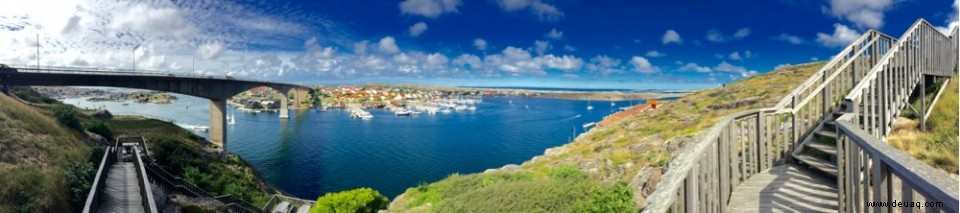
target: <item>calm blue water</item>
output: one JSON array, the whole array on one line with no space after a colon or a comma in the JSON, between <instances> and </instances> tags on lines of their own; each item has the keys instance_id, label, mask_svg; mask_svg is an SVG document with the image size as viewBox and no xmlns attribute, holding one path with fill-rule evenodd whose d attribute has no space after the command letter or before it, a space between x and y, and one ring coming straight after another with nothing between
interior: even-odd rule
<instances>
[{"instance_id":1,"label":"calm blue water","mask_svg":"<svg viewBox=\"0 0 960 213\"><path fill-rule=\"evenodd\" d=\"M386 110L371 110L375 117L371 120L349 119L347 112L342 110L316 111L291 111L290 120L280 120L277 113L243 113L230 106L228 113L235 115L236 124L228 126L228 150L239 155L250 163L272 184L298 197L313 199L325 193L364 187L373 188L392 198L421 182L433 182L454 173L474 173L508 164L519 164L541 153L546 149L568 143L572 134L583 132L582 124L598 121L615 110L636 102L622 101L613 106L608 102L592 102L594 110L585 110L588 102L550 99L502 97L484 99L475 112L464 111L445 114L399 117ZM144 114L172 119L179 123L208 125L208 102L204 99L180 95L180 101L167 105L129 103L126 107L116 102L87 102L82 99L65 99L66 103L89 108L104 107L115 114ZM197 133L205 138L207 133Z\"/></svg>"}]
</instances>

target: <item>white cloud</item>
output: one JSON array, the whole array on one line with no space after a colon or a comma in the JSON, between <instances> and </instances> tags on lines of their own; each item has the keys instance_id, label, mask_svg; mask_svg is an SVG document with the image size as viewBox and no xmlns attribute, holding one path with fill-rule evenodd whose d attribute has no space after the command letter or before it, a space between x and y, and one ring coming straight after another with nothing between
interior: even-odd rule
<instances>
[{"instance_id":1,"label":"white cloud","mask_svg":"<svg viewBox=\"0 0 960 213\"><path fill-rule=\"evenodd\" d=\"M700 66L698 64L694 63L687 63L687 64L683 66L678 69L680 71L694 71L704 73L713 71L712 70L712 69L708 67Z\"/></svg>"},{"instance_id":2,"label":"white cloud","mask_svg":"<svg viewBox=\"0 0 960 213\"><path fill-rule=\"evenodd\" d=\"M561 18L564 14L554 5L542 2L542 0L497 0L497 4L505 11L509 12L523 10L527 9L531 11L534 15L538 16L541 20L553 20Z\"/></svg>"},{"instance_id":3,"label":"white cloud","mask_svg":"<svg viewBox=\"0 0 960 213\"><path fill-rule=\"evenodd\" d=\"M742 39L750 35L752 32L750 28L739 28L734 34L730 35L725 35L717 30L716 29L712 29L707 32L706 37L707 40L713 42L725 42L729 41Z\"/></svg>"},{"instance_id":4,"label":"white cloud","mask_svg":"<svg viewBox=\"0 0 960 213\"><path fill-rule=\"evenodd\" d=\"M680 36L675 30L671 29L666 31L662 38L662 43L664 44L675 43L679 44L683 42Z\"/></svg>"},{"instance_id":5,"label":"white cloud","mask_svg":"<svg viewBox=\"0 0 960 213\"><path fill-rule=\"evenodd\" d=\"M417 37L423 33L428 29L428 25L423 22L419 22L409 27L409 34L413 37Z\"/></svg>"},{"instance_id":6,"label":"white cloud","mask_svg":"<svg viewBox=\"0 0 960 213\"><path fill-rule=\"evenodd\" d=\"M224 50L224 48L223 44L217 41L218 42L213 42L205 44L202 45L198 47L197 51L197 55L201 58L207 60L214 59L218 57Z\"/></svg>"},{"instance_id":7,"label":"white cloud","mask_svg":"<svg viewBox=\"0 0 960 213\"><path fill-rule=\"evenodd\" d=\"M633 66L633 70L640 73L655 73L660 71L659 67L653 66L646 58L639 56L633 56L630 61L631 65Z\"/></svg>"},{"instance_id":8,"label":"white cloud","mask_svg":"<svg viewBox=\"0 0 960 213\"><path fill-rule=\"evenodd\" d=\"M797 36L784 33L772 38L774 40L784 41L792 44L801 44L804 42L801 38Z\"/></svg>"},{"instance_id":9,"label":"white cloud","mask_svg":"<svg viewBox=\"0 0 960 213\"><path fill-rule=\"evenodd\" d=\"M564 50L571 52L573 52L577 50L577 48L573 46L569 45L565 45L563 48L564 48Z\"/></svg>"},{"instance_id":10,"label":"white cloud","mask_svg":"<svg viewBox=\"0 0 960 213\"><path fill-rule=\"evenodd\" d=\"M737 60L741 61L744 59L740 56L739 52L734 51L733 53L732 51L732 53L728 55L728 58L732 60Z\"/></svg>"},{"instance_id":11,"label":"white cloud","mask_svg":"<svg viewBox=\"0 0 960 213\"><path fill-rule=\"evenodd\" d=\"M569 72L580 70L583 64L583 60L574 56L566 55L558 57L553 55L549 55L542 57L543 64L548 68L556 69L564 71Z\"/></svg>"},{"instance_id":12,"label":"white cloud","mask_svg":"<svg viewBox=\"0 0 960 213\"><path fill-rule=\"evenodd\" d=\"M740 75L742 77L748 77L754 75L756 75L758 72L754 70L748 70L744 67L740 66L736 66L726 62L727 61L722 61L721 63L714 67L713 66L713 70L724 72L736 73Z\"/></svg>"},{"instance_id":13,"label":"white cloud","mask_svg":"<svg viewBox=\"0 0 960 213\"><path fill-rule=\"evenodd\" d=\"M740 28L734 33L734 37L737 38L742 38L746 37L752 33L750 32L752 32L750 28Z\"/></svg>"},{"instance_id":14,"label":"white cloud","mask_svg":"<svg viewBox=\"0 0 960 213\"><path fill-rule=\"evenodd\" d=\"M544 36L547 38L554 39L556 39L554 40L561 39L563 36L563 32L558 30L554 28Z\"/></svg>"},{"instance_id":15,"label":"white cloud","mask_svg":"<svg viewBox=\"0 0 960 213\"><path fill-rule=\"evenodd\" d=\"M354 43L354 48L353 50L355 55L365 55L367 51L366 52L368 45L369 47L369 41L365 40L362 41Z\"/></svg>"},{"instance_id":16,"label":"white cloud","mask_svg":"<svg viewBox=\"0 0 960 213\"><path fill-rule=\"evenodd\" d=\"M478 38L473 41L473 46L477 48L478 50L482 51L486 50L487 46L487 42L484 39Z\"/></svg>"},{"instance_id":17,"label":"white cloud","mask_svg":"<svg viewBox=\"0 0 960 213\"><path fill-rule=\"evenodd\" d=\"M472 70L481 70L483 67L482 61L478 56L469 54L463 54L455 58L452 62L452 64L457 67L464 67L468 68Z\"/></svg>"},{"instance_id":18,"label":"white cloud","mask_svg":"<svg viewBox=\"0 0 960 213\"><path fill-rule=\"evenodd\" d=\"M855 40L861 36L861 34L855 30L851 29L844 25L838 23L833 25L835 28L833 34L829 35L824 33L818 33L816 40L823 45L829 47L843 47L848 45Z\"/></svg>"},{"instance_id":19,"label":"white cloud","mask_svg":"<svg viewBox=\"0 0 960 213\"><path fill-rule=\"evenodd\" d=\"M646 52L645 56L653 58L656 58L666 56L666 55L667 54L663 53L653 50Z\"/></svg>"},{"instance_id":20,"label":"white cloud","mask_svg":"<svg viewBox=\"0 0 960 213\"><path fill-rule=\"evenodd\" d=\"M458 7L462 4L461 0L406 0L398 4L402 14L420 15L429 18L436 18L445 13L458 12Z\"/></svg>"},{"instance_id":21,"label":"white cloud","mask_svg":"<svg viewBox=\"0 0 960 213\"><path fill-rule=\"evenodd\" d=\"M534 43L534 50L537 54L538 55L544 55L548 49L549 50L551 47L549 43L550 42L537 40Z\"/></svg>"},{"instance_id":22,"label":"white cloud","mask_svg":"<svg viewBox=\"0 0 960 213\"><path fill-rule=\"evenodd\" d=\"M830 0L828 8L824 8L825 12L829 12L833 16L855 23L858 28L879 28L883 26L884 13L891 8L895 4L902 1L894 0Z\"/></svg>"},{"instance_id":23,"label":"white cloud","mask_svg":"<svg viewBox=\"0 0 960 213\"><path fill-rule=\"evenodd\" d=\"M598 55L590 59L590 63L586 67L587 71L594 72L598 72L605 76L610 74L617 73L624 73L623 69L620 67L621 61L617 59L612 58L605 55Z\"/></svg>"},{"instance_id":24,"label":"white cloud","mask_svg":"<svg viewBox=\"0 0 960 213\"><path fill-rule=\"evenodd\" d=\"M378 42L378 47L381 52L388 53L388 54L392 53L396 53L400 51L398 47L394 38L390 36L387 36L383 38Z\"/></svg>"},{"instance_id":25,"label":"white cloud","mask_svg":"<svg viewBox=\"0 0 960 213\"><path fill-rule=\"evenodd\" d=\"M186 20L181 12L174 8L162 8L154 7L144 4L138 4L125 11L121 11L117 14L115 14L110 25L114 30L132 30L154 34L178 36L183 36L196 32L193 24Z\"/></svg>"}]
</instances>

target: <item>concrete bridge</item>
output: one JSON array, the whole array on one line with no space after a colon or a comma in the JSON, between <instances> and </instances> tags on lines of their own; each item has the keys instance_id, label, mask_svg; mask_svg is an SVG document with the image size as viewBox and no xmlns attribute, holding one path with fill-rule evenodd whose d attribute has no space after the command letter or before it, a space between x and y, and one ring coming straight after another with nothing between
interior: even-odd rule
<instances>
[{"instance_id":1,"label":"concrete bridge","mask_svg":"<svg viewBox=\"0 0 960 213\"><path fill-rule=\"evenodd\" d=\"M870 30L835 56L816 73L772 107L745 111L727 117L709 129L680 153L673 156L668 170L647 200L646 212L911 212L915 210L930 212L960 212L960 183L948 174L926 164L887 144L886 140L899 113L912 109L923 123L932 108L923 104L917 109L910 105L910 97L918 90L921 101L928 84L937 80L949 81L957 75L960 31L955 27L947 36L921 18L898 39ZM872 205L868 202L889 202L922 205L904 208Z\"/></svg>"},{"instance_id":2,"label":"concrete bridge","mask_svg":"<svg viewBox=\"0 0 960 213\"><path fill-rule=\"evenodd\" d=\"M12 69L0 69L0 85L7 86L94 86L130 88L163 91L210 99L210 141L226 150L226 103L227 99L244 91L258 87L268 87L278 91L281 100L280 119L288 118L288 95L292 95L295 103L301 103L309 98L311 93L311 88L306 86L291 84L237 79L230 77L218 77L203 75L146 71L118 70L108 70L91 68L69 67L48 67L11 66Z\"/></svg>"}]
</instances>

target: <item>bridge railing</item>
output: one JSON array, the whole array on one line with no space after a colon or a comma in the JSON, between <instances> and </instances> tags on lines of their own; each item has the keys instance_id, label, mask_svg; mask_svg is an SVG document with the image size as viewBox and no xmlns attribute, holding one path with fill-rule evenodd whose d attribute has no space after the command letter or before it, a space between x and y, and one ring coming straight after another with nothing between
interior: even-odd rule
<instances>
[{"instance_id":1,"label":"bridge railing","mask_svg":"<svg viewBox=\"0 0 960 213\"><path fill-rule=\"evenodd\" d=\"M216 76L182 72L174 72L150 70L140 70L120 69L96 67L80 67L58 66L51 66L49 65L37 67L36 65L8 65L12 68L17 69L18 72L54 73L83 74L121 75L132 75L155 76L170 76L181 77L204 78L226 78Z\"/></svg>"},{"instance_id":2,"label":"bridge railing","mask_svg":"<svg viewBox=\"0 0 960 213\"><path fill-rule=\"evenodd\" d=\"M906 212L915 209L927 212L958 212L960 199L958 182L943 172L924 163L889 145L850 121L856 119L854 114L844 114L837 123L838 133L838 140L839 180L840 212L863 212L872 211L893 212L898 209ZM890 202L895 201L908 205L907 208L891 207L889 203L882 207L874 206L867 206L867 202Z\"/></svg>"},{"instance_id":3,"label":"bridge railing","mask_svg":"<svg viewBox=\"0 0 960 213\"><path fill-rule=\"evenodd\" d=\"M884 143L895 119L909 103L910 96L916 86L924 81L924 75L941 75L945 73L952 73L957 66L957 40L948 38L922 19L916 22L898 41L889 53L885 55L863 80L843 99L843 109L845 113L840 119L838 129L838 186L840 198L840 210L844 212L857 212L865 210L866 201L887 201L898 191L904 192L901 199L915 200L911 191L919 192L923 199L941 201L950 212L957 212L957 180L945 181L941 179L949 176L929 166ZM898 180L901 188L893 187L895 180ZM950 192L940 192L946 189Z\"/></svg>"},{"instance_id":4,"label":"bridge railing","mask_svg":"<svg viewBox=\"0 0 960 213\"><path fill-rule=\"evenodd\" d=\"M111 166L116 162L116 148L112 147L107 147L103 156L91 188L88 194L83 211L81 211L85 213L94 212L99 209L99 203L100 197L104 187L106 186L107 175Z\"/></svg>"}]
</instances>

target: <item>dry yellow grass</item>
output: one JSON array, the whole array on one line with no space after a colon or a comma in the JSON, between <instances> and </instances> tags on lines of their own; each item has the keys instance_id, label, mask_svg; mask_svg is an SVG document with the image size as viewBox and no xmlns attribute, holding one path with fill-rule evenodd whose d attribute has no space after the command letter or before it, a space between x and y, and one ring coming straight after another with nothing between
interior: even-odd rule
<instances>
[{"instance_id":1,"label":"dry yellow grass","mask_svg":"<svg viewBox=\"0 0 960 213\"><path fill-rule=\"evenodd\" d=\"M88 146L82 142L82 136L78 133L72 132L61 126L54 119L33 108L0 93L0 187L0 212L18 211L31 209L38 212L55 212L70 209L68 202L69 192L64 173L65 163L71 160L85 160Z\"/></svg>"},{"instance_id":2,"label":"dry yellow grass","mask_svg":"<svg viewBox=\"0 0 960 213\"><path fill-rule=\"evenodd\" d=\"M960 145L958 145L958 124L960 124L960 112L958 100L958 79L954 78L950 82L939 101L933 107L933 111L927 122L928 130L925 132L918 129L919 121L900 117L887 140L889 144L922 161L933 167L941 169L952 174L958 174L958 153L960 153Z\"/></svg>"}]
</instances>

